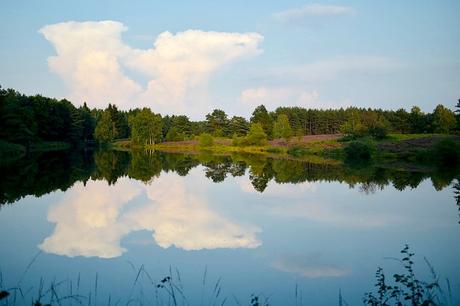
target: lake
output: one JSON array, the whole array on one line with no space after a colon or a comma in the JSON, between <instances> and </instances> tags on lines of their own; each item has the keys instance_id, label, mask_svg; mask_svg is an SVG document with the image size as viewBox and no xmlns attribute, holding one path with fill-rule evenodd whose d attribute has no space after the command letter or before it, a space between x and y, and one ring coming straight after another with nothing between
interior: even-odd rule
<instances>
[{"instance_id":1,"label":"lake","mask_svg":"<svg viewBox=\"0 0 460 306\"><path fill-rule=\"evenodd\" d=\"M374 289L376 269L382 266L390 281L394 272L401 272L400 252L407 243L414 254L416 274L422 279L430 279L430 270L424 260L424 256L440 277L440 284L446 287L448 278L455 305L460 291L460 221L459 173L449 168L434 172L410 171L376 165L344 165L334 161L312 161L280 160L254 155L213 156L208 154L190 155L152 152L85 151L81 152L52 152L31 157L1 166L0 247L0 289L9 290L8 303L27 306L41 296L40 302L66 305L82 303L86 305L222 305L249 305L258 301L272 305L339 305L339 300L350 305L362 304L364 293Z\"/></svg>"}]
</instances>

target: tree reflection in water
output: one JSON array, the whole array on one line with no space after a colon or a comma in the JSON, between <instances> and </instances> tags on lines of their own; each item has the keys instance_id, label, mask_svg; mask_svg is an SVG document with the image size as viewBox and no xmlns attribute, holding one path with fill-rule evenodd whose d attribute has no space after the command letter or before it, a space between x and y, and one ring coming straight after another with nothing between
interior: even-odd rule
<instances>
[{"instance_id":1,"label":"tree reflection in water","mask_svg":"<svg viewBox=\"0 0 460 306\"><path fill-rule=\"evenodd\" d=\"M237 154L230 156L219 156L207 154L190 155L140 151L131 152L110 150L85 151L76 152L51 152L27 157L10 164L1 164L0 193L0 204L12 203L27 195L40 196L56 190L66 190L78 181L105 180L110 184L115 184L120 177L126 176L146 183L159 176L163 172L174 172L185 177L191 169L200 165L204 167L204 173L206 177L217 183L224 181L229 176L235 177L245 175L248 169L250 182L258 192L264 192L269 182L273 180L277 183L291 183L316 182L321 181L346 183L352 188L356 187L365 194L371 194L391 185L399 191L409 187L416 188L424 179L431 179L434 189L441 190L451 184L456 178L458 182L454 184L455 200L459 206L460 196L459 169L435 169L431 171L403 170L396 168L386 168L371 164L360 165L343 163L335 161L311 162L296 160L271 158L263 155Z\"/></svg>"}]
</instances>

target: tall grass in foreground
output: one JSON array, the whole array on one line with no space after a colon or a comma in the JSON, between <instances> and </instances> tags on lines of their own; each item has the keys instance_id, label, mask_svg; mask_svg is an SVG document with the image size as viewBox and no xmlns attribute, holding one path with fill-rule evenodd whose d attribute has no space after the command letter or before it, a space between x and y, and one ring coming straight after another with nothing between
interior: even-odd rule
<instances>
[{"instance_id":1,"label":"tall grass in foreground","mask_svg":"<svg viewBox=\"0 0 460 306\"><path fill-rule=\"evenodd\" d=\"M126 285L129 293L125 298L118 298L100 292L100 281L97 273L89 288L82 288L80 273L75 279L53 280L47 283L42 276L37 287L25 287L22 282L28 271L40 254L40 251L31 261L14 287L6 287L3 280L3 275L0 269L0 306L7 305L32 305L36 306L61 305L164 305L172 306L187 305L201 305L218 306L231 305L270 306L270 298L261 293L254 293L242 302L234 295L227 295L223 294L222 279L210 280L206 266L202 278L198 281L201 285L200 300L199 304L193 303L187 298L179 270L170 268L168 275L158 278L153 277L142 265L138 268L129 262L133 272L133 282ZM407 244L401 252L402 259L393 258L400 262L403 269L402 273L393 274L393 282L389 285L388 280L381 267L377 269L376 275L375 291L364 293L363 304L375 306L400 305L422 306L435 305L457 305L453 297L450 283L447 278L445 289L440 284L440 279L431 264L424 258L432 278L428 281L416 278L413 258L415 254L411 252ZM282 305L310 305L307 299L305 302L302 293L297 284L294 291L293 301L286 301ZM338 295L338 306L349 306L339 288Z\"/></svg>"},{"instance_id":2,"label":"tall grass in foreground","mask_svg":"<svg viewBox=\"0 0 460 306\"><path fill-rule=\"evenodd\" d=\"M99 274L95 274L94 280L89 282L84 287L80 273L74 278L69 278L59 281L55 279L47 282L41 277L37 286L28 286L23 283L24 278L29 270L40 254L40 251L31 261L16 284L12 286L6 286L3 280L3 275L0 270L0 306L13 305L32 305L37 306L60 305L163 305L172 306L197 305L190 301L186 295L179 270L170 267L168 275L158 278L154 277L146 270L144 264L137 268L130 262L128 262L133 272L133 281L126 286L128 293L123 299L114 295L117 293L101 294ZM213 280L209 278L206 266L201 280L200 305L218 306L229 305L247 305L256 306L269 305L268 300L264 295L254 293L242 302L234 295L224 296L222 286L222 279Z\"/></svg>"}]
</instances>

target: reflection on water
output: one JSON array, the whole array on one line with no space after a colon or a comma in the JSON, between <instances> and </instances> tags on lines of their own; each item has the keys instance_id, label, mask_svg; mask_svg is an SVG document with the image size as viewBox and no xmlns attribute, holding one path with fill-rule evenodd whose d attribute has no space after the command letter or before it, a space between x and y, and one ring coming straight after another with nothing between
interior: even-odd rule
<instances>
[{"instance_id":1,"label":"reflection on water","mask_svg":"<svg viewBox=\"0 0 460 306\"><path fill-rule=\"evenodd\" d=\"M59 203L49 209L48 220L56 225L53 234L45 239L40 246L43 251L60 255L75 256L95 256L107 258L120 256L125 250L120 245L120 238L131 230L126 222L120 222L120 209L142 191L129 180L110 187L105 181L90 181L84 186L80 182L73 186L64 196Z\"/></svg>"},{"instance_id":2,"label":"reflection on water","mask_svg":"<svg viewBox=\"0 0 460 306\"><path fill-rule=\"evenodd\" d=\"M298 276L310 278L337 277L342 277L352 272L344 267L340 267L333 264L329 264L324 261L320 254L310 254L306 256L285 256L274 261L271 265L276 269L285 272L298 274Z\"/></svg>"},{"instance_id":3,"label":"reflection on water","mask_svg":"<svg viewBox=\"0 0 460 306\"><path fill-rule=\"evenodd\" d=\"M90 181L84 186L80 183L76 184L67 192L59 203L51 208L48 214L48 221L57 224L53 234L44 240L40 248L46 252L60 255L110 258L119 256L126 250L119 245L122 237L134 231L147 230L153 232L153 238L160 247L167 248L173 245L184 250L193 250L223 248L253 248L261 245L256 236L258 230L256 226L243 225L228 219L211 209L199 189L204 186L193 186L195 192L190 192L181 177L173 175L164 175L146 185L124 178L119 179L115 185L111 186L105 181ZM144 195L136 205L129 207L132 199Z\"/></svg>"},{"instance_id":4,"label":"reflection on water","mask_svg":"<svg viewBox=\"0 0 460 306\"><path fill-rule=\"evenodd\" d=\"M438 169L405 169L401 170L397 167L381 167L374 165L343 165L334 161L312 162L284 159L275 159L260 155L236 154L231 156L195 155L157 153L138 151L131 152L103 150L94 152L54 152L23 159L12 164L0 165L2 175L0 182L0 203L11 203L27 195L40 196L58 189L65 190L72 186L76 181L105 180L110 185L116 183L119 178L127 176L145 183L159 177L161 172L174 172L181 176L186 176L190 170L200 165L205 167L205 176L216 183L224 181L228 176L236 177L244 175L249 168L249 178L254 189L259 192L264 192L269 182L284 183L297 183L322 181L346 183L352 188L358 187L364 194L370 194L391 185L399 191L409 187L415 188L428 177L436 190L441 190L451 184L460 174L460 168Z\"/></svg>"},{"instance_id":5,"label":"reflection on water","mask_svg":"<svg viewBox=\"0 0 460 306\"><path fill-rule=\"evenodd\" d=\"M453 185L454 191L454 196L456 203L457 206L459 211L459 224L460 222L460 179L457 179L457 182Z\"/></svg>"},{"instance_id":6,"label":"reflection on water","mask_svg":"<svg viewBox=\"0 0 460 306\"><path fill-rule=\"evenodd\" d=\"M296 160L282 160L254 155L219 156L109 151L87 151L70 153L56 152L30 157L9 165L1 165L0 198L0 231L8 234L0 237L0 244L10 246L0 250L0 269L17 276L38 250L44 251L34 275L51 279L57 274L65 278L72 271L97 271L104 275L108 291L124 290L114 279L133 279L120 266L133 262L138 266L145 264L157 273L153 283L168 274L167 268L179 266L189 278L192 300L201 300L195 284L201 282L205 266L227 281L225 285L229 291L246 296L256 292L277 296L279 305L291 298L294 287L302 286L311 304L331 304L340 288L353 304L359 303L383 257L394 255L404 243L412 244L419 253L433 259L442 274L459 284L460 278L447 274L460 268L456 260L460 254L457 242L459 233L457 205L460 210L460 188L459 173L456 169L404 170L373 165L350 165L329 161L315 163Z\"/></svg>"}]
</instances>

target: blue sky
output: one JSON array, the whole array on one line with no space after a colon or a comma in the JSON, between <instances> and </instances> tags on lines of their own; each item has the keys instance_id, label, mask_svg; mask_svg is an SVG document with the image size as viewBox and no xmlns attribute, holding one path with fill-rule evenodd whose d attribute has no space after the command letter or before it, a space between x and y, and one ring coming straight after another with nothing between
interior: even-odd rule
<instances>
[{"instance_id":1,"label":"blue sky","mask_svg":"<svg viewBox=\"0 0 460 306\"><path fill-rule=\"evenodd\" d=\"M292 105L316 108L338 107L351 105L392 109L417 105L430 112L439 102L451 108L460 96L460 1L227 1L4 1L0 15L0 38L3 42L0 52L0 84L4 87L12 87L28 94L38 93L59 98L67 97L77 104L85 101L92 106L103 107L111 101L124 109L141 106L148 106L160 113L184 113L198 119L214 108L222 108L228 113L248 116L255 106L262 103L270 109Z\"/></svg>"}]
</instances>

